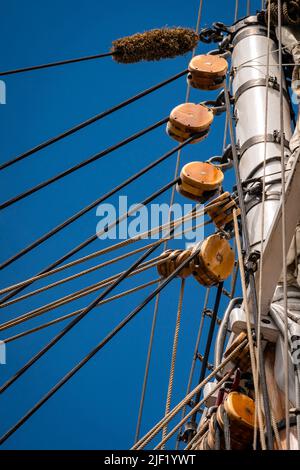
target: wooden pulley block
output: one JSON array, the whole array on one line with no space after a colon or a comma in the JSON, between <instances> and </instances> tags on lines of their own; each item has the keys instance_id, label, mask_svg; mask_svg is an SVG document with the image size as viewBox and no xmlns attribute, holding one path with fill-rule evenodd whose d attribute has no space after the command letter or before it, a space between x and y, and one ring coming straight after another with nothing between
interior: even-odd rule
<instances>
[{"instance_id":1,"label":"wooden pulley block","mask_svg":"<svg viewBox=\"0 0 300 470\"><path fill-rule=\"evenodd\" d=\"M244 394L236 391L233 391L228 394L225 399L224 403L224 407L230 421L231 429L236 426L240 429L242 428L249 429L250 433L250 436L253 431L255 424L255 402L251 398ZM240 436L241 439L246 438L245 434Z\"/></svg>"},{"instance_id":2,"label":"wooden pulley block","mask_svg":"<svg viewBox=\"0 0 300 470\"><path fill-rule=\"evenodd\" d=\"M169 120L167 124L166 129L167 134L172 138L177 141L181 143L192 137L192 136L196 134L192 132L187 132L183 131L172 125ZM192 140L191 140L190 144L194 144L200 142L206 138L208 134L209 130L209 128L207 131L203 131L202 135Z\"/></svg>"},{"instance_id":3,"label":"wooden pulley block","mask_svg":"<svg viewBox=\"0 0 300 470\"><path fill-rule=\"evenodd\" d=\"M158 261L163 261L158 263L157 265L157 269L160 276L164 278L167 277L166 264L166 260L173 250L169 249L165 251L160 255L160 260Z\"/></svg>"},{"instance_id":4,"label":"wooden pulley block","mask_svg":"<svg viewBox=\"0 0 300 470\"><path fill-rule=\"evenodd\" d=\"M161 277L166 278L172 274L184 261L188 259L191 254L191 250L167 250L161 255L163 262L158 264L157 267L158 272ZM190 262L188 265L183 267L179 272L177 276L183 278L188 277L191 273Z\"/></svg>"},{"instance_id":5,"label":"wooden pulley block","mask_svg":"<svg viewBox=\"0 0 300 470\"><path fill-rule=\"evenodd\" d=\"M187 78L188 82L192 87L205 90L215 90L222 87L223 83L225 79L228 68L228 64L226 60L218 55L213 55L208 54L204 55L200 55L193 57L188 66L189 72Z\"/></svg>"},{"instance_id":6,"label":"wooden pulley block","mask_svg":"<svg viewBox=\"0 0 300 470\"><path fill-rule=\"evenodd\" d=\"M242 371L247 371L250 365L250 361L249 344L247 343L243 349L238 351L238 352L232 357L231 362L239 366ZM233 341L229 347L225 350L224 357L226 358L233 351L247 338L247 334L245 332L241 332Z\"/></svg>"},{"instance_id":7,"label":"wooden pulley block","mask_svg":"<svg viewBox=\"0 0 300 470\"><path fill-rule=\"evenodd\" d=\"M192 260L191 265L193 275L199 283L207 287L217 284L222 281L223 281L229 277L233 270L234 264L234 253L228 241L219 234L213 234L203 241L199 254Z\"/></svg>"},{"instance_id":8,"label":"wooden pulley block","mask_svg":"<svg viewBox=\"0 0 300 470\"><path fill-rule=\"evenodd\" d=\"M191 199L196 199L197 201L204 202L215 194L220 190L224 177L223 172L216 166L207 162L190 162L182 168L180 175L180 183L177 184L177 191L181 194Z\"/></svg>"}]
</instances>

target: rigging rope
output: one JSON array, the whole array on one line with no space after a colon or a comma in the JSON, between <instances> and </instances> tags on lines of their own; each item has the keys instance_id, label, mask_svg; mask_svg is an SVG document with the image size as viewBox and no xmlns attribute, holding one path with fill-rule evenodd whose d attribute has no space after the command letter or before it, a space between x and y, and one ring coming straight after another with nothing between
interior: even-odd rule
<instances>
[{"instance_id":1,"label":"rigging rope","mask_svg":"<svg viewBox=\"0 0 300 470\"><path fill-rule=\"evenodd\" d=\"M197 136L194 136L165 154L157 160L153 162L139 172L132 176L108 193L76 214L71 219L77 218L79 217L88 210L95 206L125 186L138 177L139 177L168 158L176 152L178 148L186 145ZM96 234L90 237L44 269L37 274L39 275L49 271L56 267L87 246L98 238L99 234ZM142 202L141 205L146 205L173 185L177 183L179 179L177 179L157 192ZM16 255L5 262L0 267L1 270L32 249L31 247L37 242L34 243L20 252ZM24 289L22 287L8 295L3 299L1 299L0 304L9 299ZM54 229L43 237L41 238L45 239L45 237L49 238L49 233L54 231L56 232L68 223L70 223L70 218L62 224ZM114 223L107 227L107 230L112 227L117 226L122 218L118 218Z\"/></svg>"},{"instance_id":2,"label":"rigging rope","mask_svg":"<svg viewBox=\"0 0 300 470\"><path fill-rule=\"evenodd\" d=\"M72 377L98 352L125 326L164 288L168 285L171 280L176 277L183 267L185 267L200 251L200 246L182 263L174 271L170 276L163 280L159 286L137 307L115 327L113 331L107 335L104 339L71 370L37 403L8 431L0 438L0 446L18 429L51 397ZM1 387L0 394L5 390L40 357L62 338L67 332L85 316L117 285L144 259L157 247L153 247L135 263L121 276L117 280L117 281L85 308L83 312L70 323L37 354L12 378Z\"/></svg>"},{"instance_id":3,"label":"rigging rope","mask_svg":"<svg viewBox=\"0 0 300 470\"><path fill-rule=\"evenodd\" d=\"M157 295L155 299L155 303L153 315L152 320L151 331L149 341L146 361L144 375L141 395L139 408L135 434L134 443L136 443L139 438L141 425L144 406L146 392L147 386L151 359L153 347L153 343L156 324L157 320L159 300L159 295Z\"/></svg>"},{"instance_id":4,"label":"rigging rope","mask_svg":"<svg viewBox=\"0 0 300 470\"><path fill-rule=\"evenodd\" d=\"M239 4L239 0L235 0L235 7L234 20L234 24L238 19L238 14Z\"/></svg>"},{"instance_id":5,"label":"rigging rope","mask_svg":"<svg viewBox=\"0 0 300 470\"><path fill-rule=\"evenodd\" d=\"M202 388L222 370L231 360L234 355L239 351L244 348L248 341L246 338L245 340L238 345L219 366L212 371L203 381L203 382L199 384L180 402L165 416L147 433L130 449L133 450L140 450L146 446L159 432L183 407L185 405L190 402L194 395ZM189 417L188 415L174 428L175 432ZM161 445L165 443L173 434L172 430L165 439L158 444ZM190 413L195 413L195 408L198 409L204 403L200 402L192 409Z\"/></svg>"},{"instance_id":6,"label":"rigging rope","mask_svg":"<svg viewBox=\"0 0 300 470\"><path fill-rule=\"evenodd\" d=\"M261 218L261 228L260 253L262 254L264 249L265 229L265 211L266 189L266 169L267 147L268 120L269 114L269 85L268 87L270 76L270 33L271 29L270 16L268 13L267 36L267 56L266 71L265 102L265 111L264 134L264 145L262 187L262 198L261 205L262 209ZM260 364L264 361L262 348L261 335L262 300L262 277L263 257L261 257L260 272L258 282L258 308L257 331L257 353L259 356L257 363L257 375L256 380L259 385L260 373ZM253 440L255 444L257 440L257 427L255 426ZM270 10L270 3L267 8ZM257 409L255 411L257 414Z\"/></svg>"},{"instance_id":7,"label":"rigging rope","mask_svg":"<svg viewBox=\"0 0 300 470\"><path fill-rule=\"evenodd\" d=\"M202 399L199 403L195 405L191 411L177 424L161 442L154 447L154 451L155 450L161 449L165 442L171 438L172 436L179 428L181 426L191 417L193 413L197 413L200 409L200 408L204 403L205 399ZM221 386L230 376L232 372L233 371L231 371L226 374L214 388L207 394L207 398L209 397L218 390ZM145 444L143 442L143 448Z\"/></svg>"},{"instance_id":8,"label":"rigging rope","mask_svg":"<svg viewBox=\"0 0 300 470\"><path fill-rule=\"evenodd\" d=\"M108 278L98 282L90 286L83 288L79 290L74 293L69 294L63 297L28 312L20 316L1 324L0 327L0 331L5 330L25 321L29 320L35 317L52 310L79 299L83 297L99 290L112 284L118 277L118 276L122 275L125 271L119 273ZM128 277L138 274L153 267L156 267L160 260L160 256L155 257L150 260L144 263L140 264L139 268L135 269Z\"/></svg>"},{"instance_id":9,"label":"rigging rope","mask_svg":"<svg viewBox=\"0 0 300 470\"><path fill-rule=\"evenodd\" d=\"M25 152L0 165L0 170L12 165L19 161L24 159L45 148L82 129L95 122L100 120L109 115L129 105L155 91L187 74L188 70L184 70L161 82L145 90L122 102L112 107L107 110L96 115L88 119L60 134L54 137L47 140Z\"/></svg>"},{"instance_id":10,"label":"rigging rope","mask_svg":"<svg viewBox=\"0 0 300 470\"><path fill-rule=\"evenodd\" d=\"M32 71L42 69L58 66L81 62L91 60L107 57L112 56L114 52L107 52L107 53L92 55L82 57L78 58L70 59L63 60L50 63L33 66L30 66L16 69L0 72L0 76L10 75L20 73Z\"/></svg>"},{"instance_id":11,"label":"rigging rope","mask_svg":"<svg viewBox=\"0 0 300 470\"><path fill-rule=\"evenodd\" d=\"M116 262L121 260L145 250L157 244L159 245L167 240L163 238L144 246L99 264L54 282L47 285L6 302L0 304L0 308L4 308L15 303L41 293L62 284L73 280L90 273L112 264ZM199 223L195 226L181 232L181 234L185 234L202 226L207 225L212 222L209 219L208 221ZM186 221L192 219L192 215L184 220ZM22 284L22 286L26 284L25 280ZM31 281L27 281L28 284Z\"/></svg>"},{"instance_id":12,"label":"rigging rope","mask_svg":"<svg viewBox=\"0 0 300 470\"><path fill-rule=\"evenodd\" d=\"M175 328L172 353L170 369L169 380L167 394L165 410L165 415L169 414L172 396L174 377L176 360L177 356L178 343L179 333L181 321L182 308L184 292L185 284L185 280L184 277L181 281L180 293L179 296L177 312ZM162 435L163 439L167 434L167 425L163 428Z\"/></svg>"},{"instance_id":13,"label":"rigging rope","mask_svg":"<svg viewBox=\"0 0 300 470\"><path fill-rule=\"evenodd\" d=\"M100 152L77 164L65 170L27 190L0 204L0 210L7 208L19 201L24 199L44 188L61 179L90 164L100 159L109 154L133 141L157 128L166 123L170 119L167 117L130 136Z\"/></svg>"}]
</instances>

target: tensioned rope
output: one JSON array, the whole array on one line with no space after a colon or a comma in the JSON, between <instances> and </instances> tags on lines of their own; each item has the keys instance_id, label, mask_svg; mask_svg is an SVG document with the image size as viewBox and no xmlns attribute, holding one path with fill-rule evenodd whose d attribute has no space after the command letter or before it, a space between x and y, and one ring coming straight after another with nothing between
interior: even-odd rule
<instances>
[{"instance_id":1,"label":"tensioned rope","mask_svg":"<svg viewBox=\"0 0 300 470\"><path fill-rule=\"evenodd\" d=\"M163 280L157 288L137 307L131 312L88 354L72 369L37 403L13 426L0 439L0 446L18 429L45 403L99 351L143 309L157 294L160 291L168 285L178 274L200 251L199 246L170 276ZM35 356L11 379L1 387L0 392L3 392L12 383L40 357L45 352L63 336L68 331L93 309L111 291L113 287L111 286L84 309L84 312L77 317ZM152 248L127 270L125 274L119 277L113 286L118 285L127 275L131 271L156 248Z\"/></svg>"},{"instance_id":2,"label":"tensioned rope","mask_svg":"<svg viewBox=\"0 0 300 470\"><path fill-rule=\"evenodd\" d=\"M122 272L100 281L90 286L85 287L74 293L65 296L33 310L18 317L1 324L0 327L0 331L10 328L42 314L66 304L98 290L109 285L120 275L125 271ZM130 276L138 274L163 262L159 256L139 265L139 268L133 271ZM6 307L17 302L25 299L48 288L50 286L46 286L42 288L24 295L2 305L2 307ZM135 251L135 254L141 251L154 246L157 246L166 240L162 239L157 242L152 243ZM190 227L184 230L182 233L187 233L192 230L197 230L200 226L207 225L207 223L211 223L211 221L198 223L195 227ZM119 259L129 256L133 252L126 255L122 255ZM176 227L172 226L172 231L176 230ZM102 264L108 265L112 262L107 262Z\"/></svg>"},{"instance_id":3,"label":"tensioned rope","mask_svg":"<svg viewBox=\"0 0 300 470\"><path fill-rule=\"evenodd\" d=\"M10 337L2 339L1 341L6 344L14 341L23 337L39 331L45 328L47 328L79 314L84 310L80 309L75 311L57 318L48 322L42 324L36 327L29 329ZM103 301L99 302L98 307L102 305L121 298L130 294L138 291L148 287L159 282L161 278L159 278L140 285L128 290L115 295L103 300Z\"/></svg>"},{"instance_id":4,"label":"tensioned rope","mask_svg":"<svg viewBox=\"0 0 300 470\"><path fill-rule=\"evenodd\" d=\"M134 442L138 441L140 430L142 417L144 406L145 397L148 381L149 370L152 352L156 323L159 307L160 293L158 293L155 303L152 322L152 326L149 341L147 356L145 366L144 376L143 383L140 400L137 422L136 427L135 438ZM203 6L203 0L200 0L199 3L197 19L195 31L199 33L201 21ZM175 167L174 178L178 177L181 154L181 149L178 149ZM175 186L172 190L170 200L170 209L172 206L174 201L175 195ZM190 91L190 85L188 82L186 93L185 102L189 101ZM167 241L163 245L163 250L167 250ZM192 57L194 57L196 50L195 46L192 52ZM169 210L169 220L171 220L171 214Z\"/></svg>"},{"instance_id":5,"label":"tensioned rope","mask_svg":"<svg viewBox=\"0 0 300 470\"><path fill-rule=\"evenodd\" d=\"M201 341L204 324L205 317L207 312L207 308L210 290L210 288L206 288L206 292L204 300L203 306L200 317L200 322L199 326L195 345L193 355L188 381L186 392L187 396L190 392L191 388L195 370L196 363L198 358L198 354L200 342ZM179 448L180 438L182 430L183 429L179 429L179 430L176 442L176 450L180 449ZM185 416L186 410L186 406L184 406L182 410L182 414L181 419Z\"/></svg>"},{"instance_id":6,"label":"tensioned rope","mask_svg":"<svg viewBox=\"0 0 300 470\"><path fill-rule=\"evenodd\" d=\"M205 376L208 364L208 361L214 334L215 328L217 321L217 317L219 309L223 288L224 283L220 282L217 287L217 291L216 295L212 314L209 328L206 343L205 350L202 362L199 380L198 383L202 382ZM201 390L199 390L194 398L194 403L199 403L201 396ZM191 420L194 424L196 421L197 412L191 416Z\"/></svg>"},{"instance_id":7,"label":"tensioned rope","mask_svg":"<svg viewBox=\"0 0 300 470\"><path fill-rule=\"evenodd\" d=\"M171 430L167 436L163 438L161 442L154 447L154 451L155 450L161 449L165 442L170 439L175 432L191 417L193 413L197 413L200 409L200 408L204 403L204 399L203 399L197 404L196 404L190 412ZM225 375L213 389L207 394L207 398L208 398L220 388L230 376L232 372L232 370L226 374ZM143 444L143 448L144 446L146 444Z\"/></svg>"},{"instance_id":8,"label":"tensioned rope","mask_svg":"<svg viewBox=\"0 0 300 470\"><path fill-rule=\"evenodd\" d=\"M269 104L269 86L268 86L270 74L270 33L271 29L270 14L270 3L268 9L267 36L267 52L266 57L267 61L266 66L265 106L265 112L264 135L264 153L263 166L262 189L262 201L261 208L262 206L261 221L261 230L260 253L263 253L264 248L265 228L265 221L266 179L266 169L267 147L268 118ZM262 272L263 260L261 259L260 273L258 281L258 308L257 331L257 353L260 357L257 363L257 375L256 380L259 385L260 377L260 365L264 360L262 355L261 328L262 304ZM253 443L255 444L257 440L257 427L255 426L253 438ZM255 411L256 414L255 419L257 419L257 407Z\"/></svg>"},{"instance_id":9,"label":"tensioned rope","mask_svg":"<svg viewBox=\"0 0 300 470\"><path fill-rule=\"evenodd\" d=\"M4 202L0 204L0 210L4 209L29 196L35 193L57 181L71 174L88 165L97 161L105 156L143 136L159 127L167 122L169 118L166 117L134 134L130 136L100 152L95 154L87 159L57 174L19 194Z\"/></svg>"},{"instance_id":10,"label":"tensioned rope","mask_svg":"<svg viewBox=\"0 0 300 470\"><path fill-rule=\"evenodd\" d=\"M238 345L218 367L214 369L211 373L207 375L205 379L199 384L187 395L165 416L158 422L130 449L133 450L140 450L144 448L160 431L165 425L169 423L180 410L188 403L189 403L193 396L201 389L212 379L230 362L232 358L236 353L244 348L248 341L246 338L245 340ZM182 422L178 423L175 427L159 444L160 445L164 444L183 423L189 418L189 414L183 418ZM200 408L203 403L199 402L197 406L192 409L190 413L194 413L196 409Z\"/></svg>"},{"instance_id":11,"label":"tensioned rope","mask_svg":"<svg viewBox=\"0 0 300 470\"><path fill-rule=\"evenodd\" d=\"M135 242L151 238L157 234L160 231L170 227L170 223L166 223L148 231L146 231L138 235L96 251L44 273L27 279L6 287L0 290L0 295L16 289L20 287L24 287L35 281L48 277L69 268L84 262L127 246ZM188 221L192 218L197 217L204 216L207 209L219 206L221 202L212 203L213 201L205 206L203 210L188 214L175 220L171 226L177 230L178 226ZM115 260L120 260L122 257L117 257L98 265L99 269L110 264L115 262ZM174 237L174 235L167 237L164 236L152 244L157 243L159 244ZM126 253L126 256L136 253L151 246L150 244L136 250ZM193 226L185 229L176 235L187 233L193 230ZM211 219L203 222L203 226L211 223ZM64 279L66 280L70 280L74 277L70 276ZM195 229L200 227L201 225L197 223ZM81 272L84 273L89 271L87 270ZM78 273L73 276L80 275ZM0 303L0 307L4 305ZM53 283L53 286L58 284ZM64 282L62 280L57 282Z\"/></svg>"},{"instance_id":12,"label":"tensioned rope","mask_svg":"<svg viewBox=\"0 0 300 470\"><path fill-rule=\"evenodd\" d=\"M125 107L170 83L174 81L187 74L188 70L184 70L161 82L145 90L122 102L76 125L64 132L43 142L36 146L0 165L0 170L1 170L31 155L41 150L82 129L95 122L100 120L109 115Z\"/></svg>"},{"instance_id":13,"label":"tensioned rope","mask_svg":"<svg viewBox=\"0 0 300 470\"><path fill-rule=\"evenodd\" d=\"M165 415L169 414L170 408L173 388L175 369L177 354L179 334L181 322L182 308L184 292L185 284L185 279L182 279L181 282L179 298L178 303L177 313L175 327L173 342L173 346L171 360L169 379L165 409ZM163 428L162 437L164 438L167 434L167 425Z\"/></svg>"},{"instance_id":14,"label":"tensioned rope","mask_svg":"<svg viewBox=\"0 0 300 470\"><path fill-rule=\"evenodd\" d=\"M111 284L92 302L85 308L83 312L74 319L36 354L10 379L0 388L0 393L7 389L14 382L41 357L50 349L74 327L102 300L136 269L142 262L158 248L158 244L149 249L136 261ZM148 198L147 199L147 203L151 202L151 201L171 187L178 180L176 180L169 183L161 189ZM172 229L170 233L173 233Z\"/></svg>"},{"instance_id":15,"label":"tensioned rope","mask_svg":"<svg viewBox=\"0 0 300 470\"><path fill-rule=\"evenodd\" d=\"M83 242L81 243L41 271L37 274L43 274L49 271L58 266L62 263L97 239L100 234L96 233ZM177 179L170 183L153 194L140 203L139 207L146 205L179 181L179 177ZM145 168L139 172L139 176L145 173L163 161L176 152L177 148L171 150L154 162L153 162ZM10 293L0 300L0 304L8 300L13 297L24 289L24 287L21 287ZM120 222L122 220L128 216L130 211L123 216L119 217L116 221L106 227L103 232L109 230L113 227L117 226ZM193 137L185 141L181 146L181 147L185 145L195 138L197 137L193 135ZM129 180L135 179L136 175L131 178L121 185L128 184ZM103 200L107 195L106 195L99 199ZM9 260L4 264L7 265L9 262ZM137 205L134 210L138 209Z\"/></svg>"},{"instance_id":16,"label":"tensioned rope","mask_svg":"<svg viewBox=\"0 0 300 470\"><path fill-rule=\"evenodd\" d=\"M235 7L234 18L234 22L236 22L238 18L239 2L239 0L235 0Z\"/></svg>"},{"instance_id":17,"label":"tensioned rope","mask_svg":"<svg viewBox=\"0 0 300 470\"><path fill-rule=\"evenodd\" d=\"M226 109L226 113L228 114L229 132L232 149L233 163L236 179L236 184L241 214L241 218L243 234L243 240L245 251L245 255L249 257L250 251L250 245L247 220L242 182L241 181L239 169L239 163L234 135L233 124L229 92L225 80L224 85L224 90ZM266 428L268 440L268 448L273 449L273 441L271 417L268 391L266 381L265 370L263 361L262 360L260 365L262 393L264 405ZM258 310L255 279L253 271L249 271L249 284L252 301L253 313L255 329L257 333L257 320Z\"/></svg>"},{"instance_id":18,"label":"tensioned rope","mask_svg":"<svg viewBox=\"0 0 300 470\"><path fill-rule=\"evenodd\" d=\"M256 401L257 412L260 434L261 446L264 451L266 448L266 444L264 430L264 421L261 406L260 394L259 390L259 386L257 378L258 377L256 367L257 367L252 334L251 321L250 311L248 301L248 296L245 275L244 263L240 239L238 224L237 214L235 208L233 211L233 218L235 235L238 257L241 279L242 288L243 296L243 303L246 315L247 334L249 343L249 348L251 364L253 379Z\"/></svg>"},{"instance_id":19,"label":"tensioned rope","mask_svg":"<svg viewBox=\"0 0 300 470\"><path fill-rule=\"evenodd\" d=\"M282 63L282 4L281 0L277 0L278 12L278 28L279 60L280 86L280 128L281 166L282 192L281 198L282 216L282 262L283 284L283 297L284 319L284 352L283 356L285 375L284 384L285 400L286 448L290 451L290 425L289 402L289 355L288 332L288 318L287 313L288 309L287 292L287 271L286 248L286 223L285 192L285 159L284 136L284 122L283 99L283 91L284 81Z\"/></svg>"},{"instance_id":20,"label":"tensioned rope","mask_svg":"<svg viewBox=\"0 0 300 470\"><path fill-rule=\"evenodd\" d=\"M33 310L20 316L1 324L0 325L0 331L10 328L47 312L90 294L103 288L110 284L120 275L125 271L123 271L103 280L97 282L92 285L83 288L78 291L74 292ZM142 264L127 277L129 277L138 274L158 265L159 265L162 261L160 255ZM38 293L35 291L5 304L4 306L8 306L16 302L23 300L36 293ZM160 243L155 242L143 248L146 249L156 246L164 241L164 238L158 242ZM195 226L195 230L205 224L202 223ZM193 228L190 228L183 233L186 233Z\"/></svg>"},{"instance_id":21,"label":"tensioned rope","mask_svg":"<svg viewBox=\"0 0 300 470\"><path fill-rule=\"evenodd\" d=\"M117 186L100 197L60 224L29 245L1 264L0 269L2 269L8 266L54 235L78 219L104 201L115 194L122 189L167 159L178 151L178 148L182 148L194 139L194 137L188 139L174 148L167 152L159 158L140 170L136 173L128 178ZM54 266L46 269L51 269L56 266ZM72 254L78 253L76 252Z\"/></svg>"},{"instance_id":22,"label":"tensioned rope","mask_svg":"<svg viewBox=\"0 0 300 470\"><path fill-rule=\"evenodd\" d=\"M18 324L31 319L35 317L53 310L64 305L79 299L92 293L101 290L102 288L112 284L117 278L126 271L123 271L118 273L96 283L92 285L83 288L77 291L60 298L47 304L37 308L19 316L5 322L0 325L0 331L2 331L17 325ZM127 277L134 276L151 268L156 267L160 260L160 256L155 257L150 260L140 264L139 267L132 272Z\"/></svg>"}]
</instances>

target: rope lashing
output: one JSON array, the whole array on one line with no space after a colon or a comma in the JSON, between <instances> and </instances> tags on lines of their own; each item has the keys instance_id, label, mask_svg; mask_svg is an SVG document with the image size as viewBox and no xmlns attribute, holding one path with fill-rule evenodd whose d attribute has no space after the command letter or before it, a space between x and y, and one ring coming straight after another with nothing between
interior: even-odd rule
<instances>
[{"instance_id":1,"label":"rope lashing","mask_svg":"<svg viewBox=\"0 0 300 470\"><path fill-rule=\"evenodd\" d=\"M215 285L229 277L232 272L234 265L234 253L229 243L224 237L219 234L214 234L203 241L199 254L192 259L183 269L178 272L178 276L184 279L192 274L198 282L206 287ZM161 277L165 278L172 274L193 252L193 249L189 250L167 250L161 254L161 259L165 261L160 263L157 269Z\"/></svg>"}]
</instances>

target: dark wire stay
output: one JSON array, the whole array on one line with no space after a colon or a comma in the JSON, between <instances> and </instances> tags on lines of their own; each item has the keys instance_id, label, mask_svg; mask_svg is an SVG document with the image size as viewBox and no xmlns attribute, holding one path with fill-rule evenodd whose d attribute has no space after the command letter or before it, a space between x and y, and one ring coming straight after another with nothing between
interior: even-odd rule
<instances>
[{"instance_id":1,"label":"dark wire stay","mask_svg":"<svg viewBox=\"0 0 300 470\"><path fill-rule=\"evenodd\" d=\"M87 313L110 293L124 279L145 259L153 252L157 249L159 245L155 245L148 250L126 271L122 274L105 290L100 295L92 304L92 308L87 307L80 315L73 320L57 335L33 357L11 378L0 388L0 394L2 393L20 377L30 367L52 347L69 331L82 319L84 318ZM176 184L180 178L176 178L144 200L141 204L146 205ZM120 220L123 220L123 217L119 217L115 223L115 226L119 224ZM107 229L109 231L109 225ZM98 237L96 235L92 237Z\"/></svg>"},{"instance_id":2,"label":"dark wire stay","mask_svg":"<svg viewBox=\"0 0 300 470\"><path fill-rule=\"evenodd\" d=\"M56 136L45 141L44 142L0 165L0 171L31 155L43 149L80 130L95 122L100 120L109 115L142 98L147 95L157 90L170 83L187 74L188 70L185 70L153 86L114 106L109 109L94 116L88 119L60 134Z\"/></svg>"},{"instance_id":3,"label":"dark wire stay","mask_svg":"<svg viewBox=\"0 0 300 470\"><path fill-rule=\"evenodd\" d=\"M63 60L50 63L43 64L34 66L30 66L11 70L0 72L0 76L4 76L21 73L42 69L74 63L97 59L112 56L115 54L112 52L108 52L106 53L86 56L78 58L70 59Z\"/></svg>"},{"instance_id":4,"label":"dark wire stay","mask_svg":"<svg viewBox=\"0 0 300 470\"><path fill-rule=\"evenodd\" d=\"M200 247L198 247L186 260L147 297L142 303L131 312L88 354L74 367L36 404L13 426L0 438L0 446L18 429L71 378L98 352L125 326L158 294L163 288L167 286L172 279L175 278L182 268L190 262L200 251ZM107 289L88 306L80 316L80 319L76 318L70 325L76 323L94 308L113 287L127 276L127 272L137 267L143 257L144 259L158 247L154 246L147 251L144 255L121 276L116 280L114 284Z\"/></svg>"}]
</instances>

